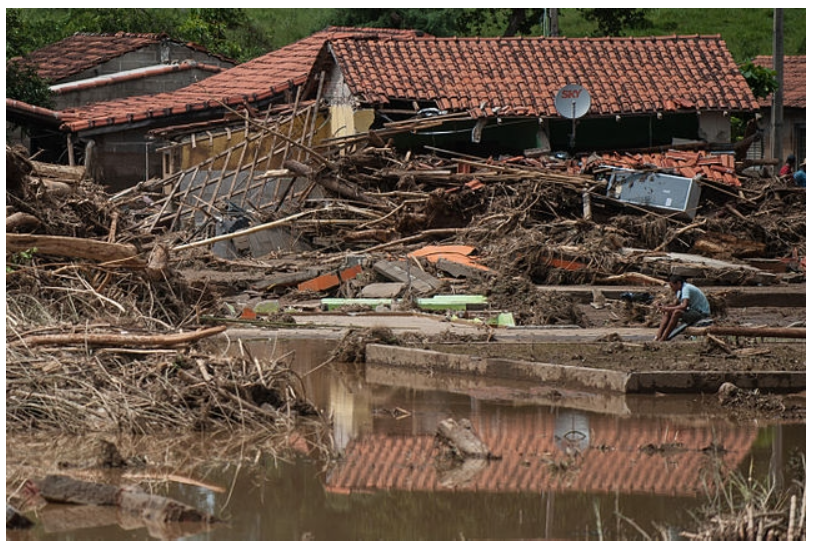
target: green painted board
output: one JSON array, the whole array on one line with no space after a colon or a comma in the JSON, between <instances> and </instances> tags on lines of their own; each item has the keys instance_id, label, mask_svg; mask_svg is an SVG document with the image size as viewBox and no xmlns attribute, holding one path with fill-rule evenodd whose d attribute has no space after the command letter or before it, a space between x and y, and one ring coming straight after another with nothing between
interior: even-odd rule
<instances>
[{"instance_id":1,"label":"green painted board","mask_svg":"<svg viewBox=\"0 0 814 546\"><path fill-rule=\"evenodd\" d=\"M481 305L487 303L487 297L480 295L437 295L431 298L418 298L417 301L419 308L427 310L466 310L468 305Z\"/></svg>"},{"instance_id":2,"label":"green painted board","mask_svg":"<svg viewBox=\"0 0 814 546\"><path fill-rule=\"evenodd\" d=\"M389 298L324 298L320 300L322 305L328 310L334 310L343 306L358 305L368 306L374 309L380 305L392 306L394 302Z\"/></svg>"}]
</instances>

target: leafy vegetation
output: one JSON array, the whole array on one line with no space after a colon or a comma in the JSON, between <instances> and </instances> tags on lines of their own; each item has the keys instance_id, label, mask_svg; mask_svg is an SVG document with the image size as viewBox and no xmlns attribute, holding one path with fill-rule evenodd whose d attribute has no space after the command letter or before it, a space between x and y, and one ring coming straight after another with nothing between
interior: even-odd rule
<instances>
[{"instance_id":1,"label":"leafy vegetation","mask_svg":"<svg viewBox=\"0 0 814 546\"><path fill-rule=\"evenodd\" d=\"M754 94L758 98L764 98L776 91L779 86L778 84L776 71L760 66L756 65L750 61L743 64L739 67L742 74L743 74Z\"/></svg>"},{"instance_id":2,"label":"leafy vegetation","mask_svg":"<svg viewBox=\"0 0 814 546\"><path fill-rule=\"evenodd\" d=\"M218 8L55 8L51 9L11 8L6 10L7 38L7 53L20 54L59 40L76 32L165 32L174 37L198 42L215 51L244 61L297 40L330 25L413 28L438 36L468 36L543 35L546 14L544 8ZM608 35L628 36L706 34L721 34L738 64L757 56L772 54L773 8L563 8L558 10L560 35L572 37ZM791 55L805 54L805 8L784 9L784 52ZM18 18L23 27L10 31L12 18Z\"/></svg>"}]
</instances>

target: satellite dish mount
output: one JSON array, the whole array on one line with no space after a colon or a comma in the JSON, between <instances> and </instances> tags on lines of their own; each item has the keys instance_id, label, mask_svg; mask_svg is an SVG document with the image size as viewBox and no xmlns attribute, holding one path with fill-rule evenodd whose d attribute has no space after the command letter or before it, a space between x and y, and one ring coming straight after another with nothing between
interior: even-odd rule
<instances>
[{"instance_id":1,"label":"satellite dish mount","mask_svg":"<svg viewBox=\"0 0 814 546\"><path fill-rule=\"evenodd\" d=\"M586 89L579 85L574 84L570 84L561 88L555 96L555 108L560 115L564 117L572 120L572 131L570 137L570 148L574 148L575 144L576 130L576 120L586 114L590 108L591 103L590 94Z\"/></svg>"}]
</instances>

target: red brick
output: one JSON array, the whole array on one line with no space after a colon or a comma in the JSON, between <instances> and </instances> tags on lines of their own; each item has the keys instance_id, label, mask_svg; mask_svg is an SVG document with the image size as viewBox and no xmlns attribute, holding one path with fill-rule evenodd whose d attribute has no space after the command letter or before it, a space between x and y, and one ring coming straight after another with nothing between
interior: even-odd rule
<instances>
[{"instance_id":1,"label":"red brick","mask_svg":"<svg viewBox=\"0 0 814 546\"><path fill-rule=\"evenodd\" d=\"M321 292L340 285L340 281L336 274L326 274L304 282L298 285L298 290L304 291L309 290L317 292Z\"/></svg>"},{"instance_id":2,"label":"red brick","mask_svg":"<svg viewBox=\"0 0 814 546\"><path fill-rule=\"evenodd\" d=\"M341 282L345 282L356 277L357 275L362 273L362 269L361 265L357 265L340 271L339 276Z\"/></svg>"}]
</instances>

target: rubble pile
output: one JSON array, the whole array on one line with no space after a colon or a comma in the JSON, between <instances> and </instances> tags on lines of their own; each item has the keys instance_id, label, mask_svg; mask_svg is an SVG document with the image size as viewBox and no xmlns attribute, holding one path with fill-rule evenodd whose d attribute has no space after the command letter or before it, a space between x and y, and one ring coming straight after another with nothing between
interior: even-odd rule
<instances>
[{"instance_id":1,"label":"rubble pile","mask_svg":"<svg viewBox=\"0 0 814 546\"><path fill-rule=\"evenodd\" d=\"M470 263L433 262L422 256L412 256L415 268L433 279L422 279L430 288L417 290L418 296L483 290L484 282L517 277L538 285L599 284L657 284L670 273L678 270L697 284L754 285L804 281L805 190L776 177L754 177L746 162L736 162L732 154L678 151L644 154L604 154L578 160L553 156L481 158L435 148L425 155L402 154L371 132L367 140L354 139L352 147L336 146L311 150L310 160L284 160L285 168L272 173L281 180L307 178L305 190L282 195L273 207L233 203L228 192L212 200L208 220L164 233L178 251L173 259L183 259L188 249L210 248L214 259L207 264L237 273L241 262L260 261L281 275L264 272L268 282L253 284L260 292L296 298L306 290L323 297L362 298L366 283L401 280L372 266L385 260L404 267L405 257L428 245L471 246ZM681 179L696 186L697 206L676 211L613 197L608 174L621 167L643 175L692 176ZM155 201L140 225L160 230L168 217L181 218L186 209L200 208L201 198L179 188L177 175L152 183L153 192L163 184L163 198ZM235 226L239 217L243 223L214 235L206 223ZM256 240L259 234L267 234L263 245Z\"/></svg>"},{"instance_id":2,"label":"rubble pile","mask_svg":"<svg viewBox=\"0 0 814 546\"><path fill-rule=\"evenodd\" d=\"M80 168L41 164L7 147L7 409L14 425L76 428L72 407L99 408L87 417L126 430L154 429L169 421L200 427L200 419L120 415L105 408L131 406L120 398L148 396L151 404L181 403L201 408L208 423L244 419L247 406L260 415L266 411L252 388L240 394L210 389L193 396L186 383L267 385L268 377L237 378L223 366L190 353L200 340L223 331L227 321L297 327L284 312L309 306L336 312L435 313L451 320L482 310L484 325L587 325L582 309L567 296L539 290L540 285L618 284L661 288L668 273L679 271L697 284L734 286L805 281L805 191L775 177L746 176L732 156L668 151L662 154L597 156L579 159L557 156L477 157L430 147L427 154L401 153L373 131L365 137L298 149L307 153L285 157L280 168L257 169L256 178L237 179L236 174L197 167L161 180L150 180L111 197ZM611 190L619 166L643 176L681 176L699 187L697 207L676 211L616 197ZM97 387L94 401L80 383L101 385L122 372L122 355L137 355L131 375L141 384L168 373L166 391L114 392ZM653 325L652 306L631 300L618 309L620 324ZM244 306L246 296L262 302L256 306ZM92 373L100 364L106 373Z\"/></svg>"},{"instance_id":3,"label":"rubble pile","mask_svg":"<svg viewBox=\"0 0 814 546\"><path fill-rule=\"evenodd\" d=\"M268 370L243 361L249 357L230 357L200 350L198 341L226 330L226 326L201 327L200 315L213 312L221 302L205 283L190 283L168 264L165 247L156 237L132 230L136 220L128 209L113 203L103 189L85 177L83 169L46 165L28 159L22 151L7 148L6 397L7 430L56 430L77 434L91 431L145 433L168 429L209 430L257 427L286 436L299 416L317 415L285 362L273 362Z\"/></svg>"},{"instance_id":4,"label":"rubble pile","mask_svg":"<svg viewBox=\"0 0 814 546\"><path fill-rule=\"evenodd\" d=\"M205 287L191 286L168 267L149 268L150 253L155 247L155 238L134 233L131 216L111 201L102 187L86 177L83 168L42 164L28 159L18 150L7 148L7 165L13 166L7 172L7 259L6 278L7 322L20 337L29 329L90 326L85 332L118 331L125 326L132 332L158 332L196 324L195 313L208 309L215 301Z\"/></svg>"}]
</instances>

